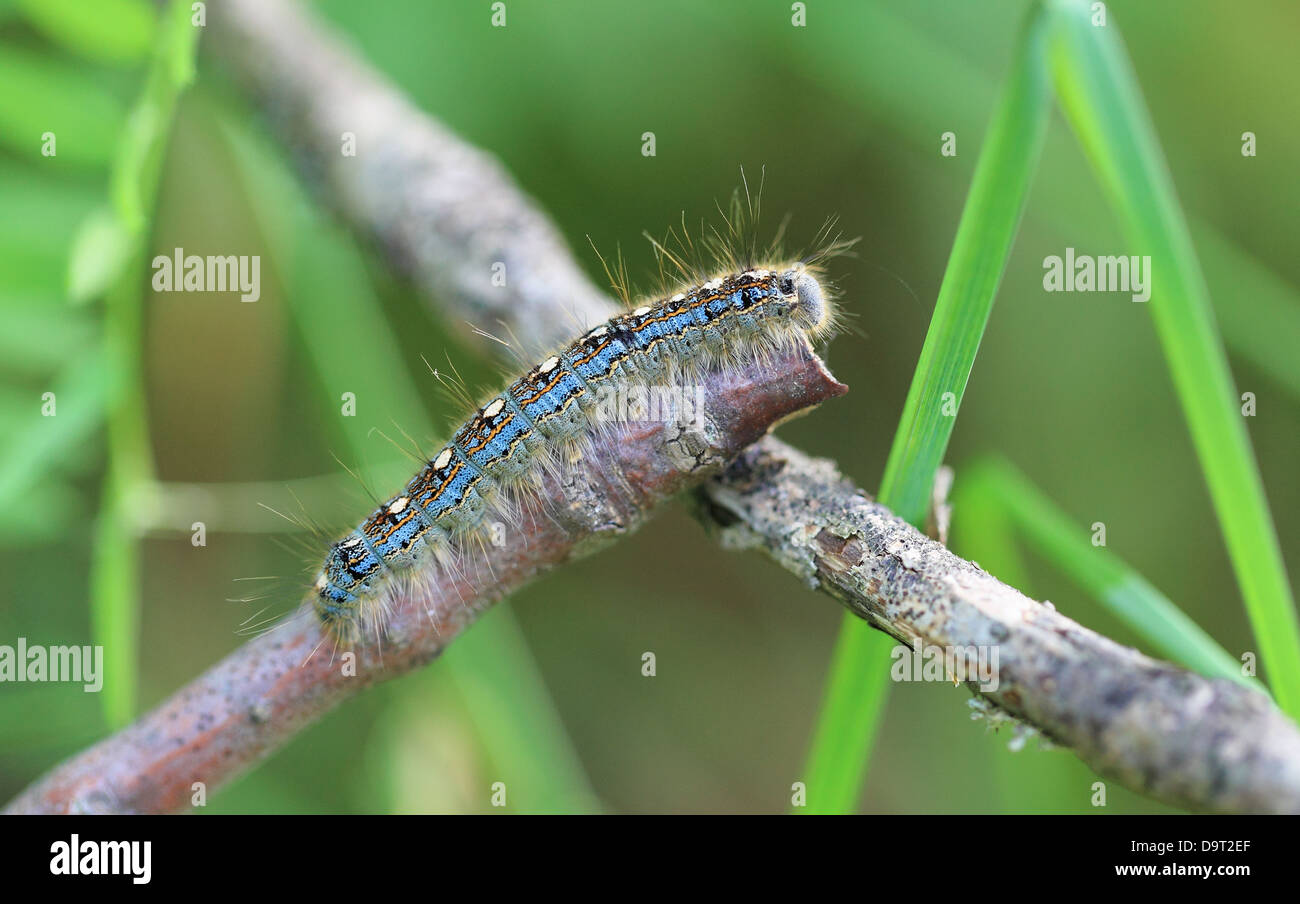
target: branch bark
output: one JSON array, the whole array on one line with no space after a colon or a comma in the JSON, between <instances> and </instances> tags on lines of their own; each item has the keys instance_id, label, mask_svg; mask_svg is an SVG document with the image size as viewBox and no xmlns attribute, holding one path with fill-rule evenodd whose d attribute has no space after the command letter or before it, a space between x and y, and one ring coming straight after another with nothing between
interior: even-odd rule
<instances>
[{"instance_id":1,"label":"branch bark","mask_svg":"<svg viewBox=\"0 0 1300 904\"><path fill-rule=\"evenodd\" d=\"M482 562L471 561L457 574L442 572L438 584L407 588L396 603L382 644L368 642L355 647L355 668L332 652L315 619L304 609L270 633L249 642L131 726L64 763L6 806L9 813L128 812L172 812L189 807L193 783L202 782L209 793L277 748L322 713L373 683L391 679L432 660L489 606L535 576L636 530L656 504L705 479L781 420L846 391L811 353L792 353L773 368L714 373L704 382L704 422L684 428L671 423L620 424L584 467L565 474L562 482L548 475L539 498L524 505L517 530L507 531L505 547L488 549Z\"/></svg>"},{"instance_id":2,"label":"branch bark","mask_svg":"<svg viewBox=\"0 0 1300 904\"><path fill-rule=\"evenodd\" d=\"M736 549L757 548L876 627L911 647L962 649L973 646L998 649L997 688L983 693L977 681L966 681L969 689L1069 749L1099 772L1151 797L1187 808L1220 812L1300 813L1300 731L1262 694L1224 679L1211 680L1120 645L1068 619L1049 605L1035 602L920 533L845 479L829 461L811 459L770 436L742 453L721 476L705 485L710 517L722 542Z\"/></svg>"},{"instance_id":3,"label":"branch bark","mask_svg":"<svg viewBox=\"0 0 1300 904\"><path fill-rule=\"evenodd\" d=\"M1024 596L917 532L843 478L829 462L814 461L769 436L748 449L702 491L700 513L728 546L759 548L807 583L833 596L872 625L913 646L997 646L1000 686L983 697L1071 749L1093 768L1153 797L1188 808L1228 812L1300 812L1300 732L1261 695L1229 682L1208 680L1118 645ZM492 579L466 577L398 607L381 667L377 648L358 649L357 678L346 678L320 654L299 667L320 636L302 617L275 634L250 642L135 725L67 762L9 805L9 812L168 811L186 806L191 781L205 781L210 789L279 745L317 715L367 685L433 659L485 606L540 572L635 528L652 504L702 479L785 416L844 391L813 359L802 356L768 371L720 376L706 390L712 429L694 438L636 431L599 453L629 477L625 483L594 476L576 486L547 485L548 509L566 513L562 529L534 511L531 531L491 557ZM447 313L493 331L503 323L539 342L566 340L580 324L604 320L616 306L585 278L555 229L490 157L468 146L421 112L329 35L284 0L225 0L213 6L210 31L220 54L260 101L307 176L348 222L374 237L390 260ZM511 275L508 288L490 286L491 265L501 260ZM338 152L343 131L357 136L357 157Z\"/></svg>"}]
</instances>

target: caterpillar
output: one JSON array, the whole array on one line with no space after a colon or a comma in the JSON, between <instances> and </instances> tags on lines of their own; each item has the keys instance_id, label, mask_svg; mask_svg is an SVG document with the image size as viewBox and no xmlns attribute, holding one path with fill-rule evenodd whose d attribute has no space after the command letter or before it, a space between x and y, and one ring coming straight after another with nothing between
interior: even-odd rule
<instances>
[{"instance_id":1,"label":"caterpillar","mask_svg":"<svg viewBox=\"0 0 1300 904\"><path fill-rule=\"evenodd\" d=\"M481 531L490 509L509 505L509 498L547 471L581 461L584 444L592 441L604 427L598 405L611 390L664 385L767 355L788 343L812 343L830 333L835 322L835 306L815 263L796 262L773 268L739 269L616 315L532 367L481 406L397 494L374 510L360 525L332 545L316 577L310 599L319 623L336 644L350 645L366 631L380 631L394 581L419 573L428 561L446 568L456 560L456 551Z\"/></svg>"}]
</instances>

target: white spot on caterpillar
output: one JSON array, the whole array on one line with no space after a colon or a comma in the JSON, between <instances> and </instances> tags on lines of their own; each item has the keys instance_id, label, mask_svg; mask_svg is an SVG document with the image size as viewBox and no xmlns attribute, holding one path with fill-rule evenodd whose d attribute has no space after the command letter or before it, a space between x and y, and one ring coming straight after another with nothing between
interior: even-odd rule
<instances>
[{"instance_id":1,"label":"white spot on caterpillar","mask_svg":"<svg viewBox=\"0 0 1300 904\"><path fill-rule=\"evenodd\" d=\"M449 509L439 508L439 524L432 526L421 544L413 542L399 549L372 545L368 519L361 528L343 536L331 547L324 572L314 580L318 595L312 601L323 628L346 650L358 638L386 632L386 608L405 581L435 582L442 569L458 569L471 551L459 536L481 537L487 527L493 548L504 541L504 531L485 519L498 506L481 487ZM728 340L703 348L693 332L690 341L640 345L632 341L620 355L593 363L606 388L629 401L649 384L652 391L665 370L692 373L696 367L724 368L749 361L774 347L789 333L814 330L829 318L830 300L821 296L811 275L801 282L802 269L794 266L778 271L757 268L740 273L720 273L703 286L682 284L669 301L641 304L607 323L590 326L584 337L588 349L644 322L649 314L673 311L743 284L759 284L765 292L775 290L777 281L790 279L791 296L798 295L799 303L788 306L794 316L772 322L770 334L723 336L730 323L719 324L716 338ZM594 412L554 430L523 417L509 451L490 451L482 464L477 454L473 466L490 478L487 491L499 484L511 491L507 502L542 492L539 478L555 469L564 480L570 468L593 467L581 452L616 440L602 431ZM491 398L459 429L482 435L487 425L516 412L515 403L526 396L509 394L512 389ZM426 493L441 493L441 477L430 485L427 471L416 477L414 485L424 486L420 500L406 494L381 503L380 514L395 521L407 511L420 512ZM551 381L549 376L574 365L557 353L524 372L519 391L530 394ZM374 574L375 563L367 559L368 575L353 574L335 588L330 582L333 569L372 548L382 564L395 566ZM445 478L454 459L458 463L464 454L453 441L426 466ZM705 338L712 338L713 323L673 325L676 335L698 329ZM575 394L560 401L559 413L579 407ZM527 442L528 455L514 455L515 444ZM340 610L331 597L345 595L348 605ZM679 404L666 406L679 418L684 408ZM492 555L487 543L479 543L482 555ZM414 567L402 576L397 565ZM699 400L687 407L702 407Z\"/></svg>"}]
</instances>

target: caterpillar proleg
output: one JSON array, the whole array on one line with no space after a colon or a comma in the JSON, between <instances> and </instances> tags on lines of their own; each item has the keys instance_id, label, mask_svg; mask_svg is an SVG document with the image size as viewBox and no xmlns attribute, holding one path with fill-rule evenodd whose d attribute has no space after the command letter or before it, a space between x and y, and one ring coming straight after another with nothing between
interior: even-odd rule
<instances>
[{"instance_id":1,"label":"caterpillar proleg","mask_svg":"<svg viewBox=\"0 0 1300 904\"><path fill-rule=\"evenodd\" d=\"M598 437L608 421L601 401L631 386L646 388L689 383L708 371L769 358L772 352L793 343L810 344L827 335L834 325L834 306L814 267L797 262L777 267L736 270L612 317L533 366L479 408L396 496L379 506L353 531L333 544L315 580L311 602L322 625L338 644L349 645L365 633L378 632L396 581L435 579L438 568L453 567L462 548L481 537L490 511L508 505L512 493L526 492L543 473L581 465L584 447Z\"/></svg>"}]
</instances>

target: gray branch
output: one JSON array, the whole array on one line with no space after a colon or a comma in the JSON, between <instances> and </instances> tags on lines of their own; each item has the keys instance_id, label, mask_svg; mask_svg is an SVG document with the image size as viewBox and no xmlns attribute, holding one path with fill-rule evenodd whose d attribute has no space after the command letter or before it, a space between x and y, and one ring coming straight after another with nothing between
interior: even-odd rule
<instances>
[{"instance_id":1,"label":"gray branch","mask_svg":"<svg viewBox=\"0 0 1300 904\"><path fill-rule=\"evenodd\" d=\"M392 679L435 658L489 606L538 575L636 531L657 504L701 482L784 418L845 392L814 355L794 350L774 368L735 369L709 374L703 383L704 416L701 422L627 422L611 425L608 442L593 444L584 466L546 476L538 493L524 498L513 529L506 530L502 545L465 558L458 569L442 570L435 581L396 582L397 593L382 641L367 640L346 655L334 651L309 609L301 611L266 634L248 642L130 726L61 764L5 807L8 813L161 813L187 809L198 781L209 794L286 742L318 716L369 685Z\"/></svg>"},{"instance_id":2,"label":"gray branch","mask_svg":"<svg viewBox=\"0 0 1300 904\"><path fill-rule=\"evenodd\" d=\"M1003 652L1003 684L990 702L1037 728L1099 771L1156 798L1193 809L1232 811L1300 811L1300 732L1263 697L1229 682L1211 681L1127 650L1032 601L917 533L822 464L815 464L772 438L762 440L729 475L706 483L703 517L724 510L740 522L722 532L735 543L761 545L775 560L838 599L874 626L908 642L960 647L996 643ZM318 176L325 195L349 222L378 239L396 268L406 273L449 313L490 330L503 321L519 333L557 341L570 338L575 321L600 321L616 306L585 277L553 227L497 163L412 106L397 89L287 0L226 0L217 19L222 54L270 114L283 139ZM530 278L511 280L509 293L486 289L490 262L497 259ZM843 536L846 552L813 554L806 532L825 539ZM345 159L336 151L341 131L353 131L367 153ZM856 533L858 522L870 510L872 533ZM819 496L808 494L817 475Z\"/></svg>"},{"instance_id":3,"label":"gray branch","mask_svg":"<svg viewBox=\"0 0 1300 904\"><path fill-rule=\"evenodd\" d=\"M1116 644L1026 597L919 533L841 477L834 467L767 437L745 451L703 491L702 516L731 547L759 547L805 582L833 596L875 627L910 645L998 648L998 688L982 694L992 705L1033 726L1104 774L1163 801L1195 809L1228 812L1300 812L1300 733L1264 696L1230 682L1206 679ZM375 238L396 269L405 273L448 313L494 332L502 324L539 343L568 338L578 325L603 320L615 306L583 276L555 229L490 157L468 146L414 107L349 51L284 0L225 0L212 6L211 29L220 53L252 90L309 178L347 221ZM173 809L182 805L196 763L218 780L253 761L320 711L371 680L340 682L333 670L289 669L289 662L314 640L311 628L295 627L281 649L264 640L250 643L137 725L72 760L11 804L10 810ZM429 659L463 627L471 613L540 570L575 554L571 540L513 550L493 565L498 581L453 588L473 605L448 608L445 594L399 610L386 666L399 671ZM714 464L762 434L779 409L792 413L837 392L805 362L800 372L808 395L767 400L758 419L743 398L755 385L744 381L710 393L714 424L725 410L746 423L725 428L708 457ZM643 447L631 441L625 453L643 461L652 487L643 497L605 488L593 498L636 500L614 516L612 534L638 523L649 502L690 483L663 465L673 444L662 437ZM176 737L177 755L149 751L169 743L177 711L199 727ZM583 521L587 538L608 537L600 501ZM506 263L508 288L492 287L488 277L495 262ZM344 131L356 135L357 157L339 152ZM435 643L422 626L427 612L441 633ZM232 744L238 762L224 764L216 752Z\"/></svg>"},{"instance_id":4,"label":"gray branch","mask_svg":"<svg viewBox=\"0 0 1300 904\"><path fill-rule=\"evenodd\" d=\"M983 693L977 680L967 680L969 689L1073 751L1095 770L1152 797L1188 808L1221 812L1300 812L1300 732L1263 694L1225 679L1211 680L1117 644L1006 585L911 527L846 480L829 461L814 460L770 436L744 452L705 490L719 537L732 548L757 548L876 627L913 648L998 649L997 688Z\"/></svg>"}]
</instances>

